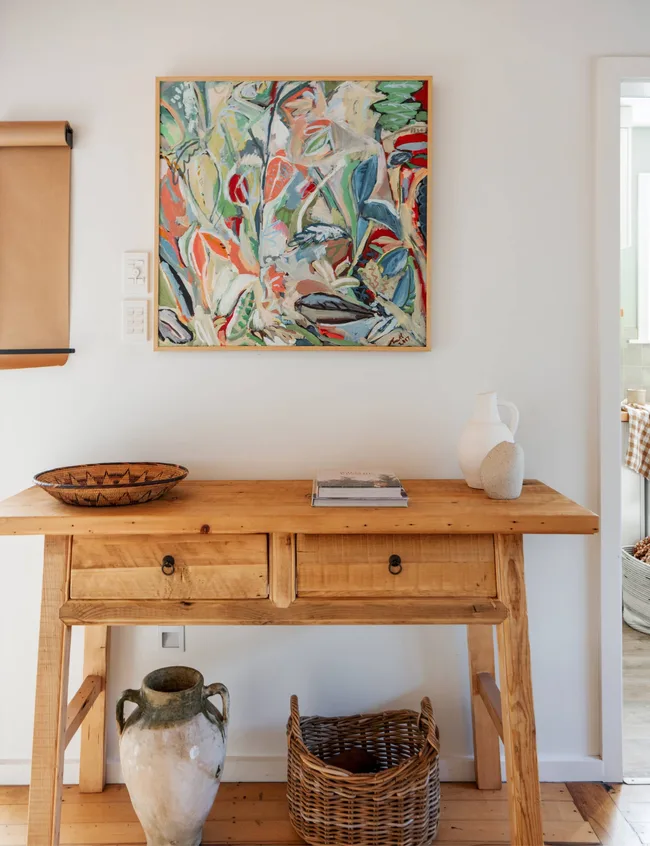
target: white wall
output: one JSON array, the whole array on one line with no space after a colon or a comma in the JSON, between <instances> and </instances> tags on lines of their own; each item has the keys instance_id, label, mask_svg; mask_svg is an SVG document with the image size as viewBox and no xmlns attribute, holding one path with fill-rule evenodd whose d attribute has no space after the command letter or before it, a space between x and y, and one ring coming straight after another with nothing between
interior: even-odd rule
<instances>
[{"instance_id":1,"label":"white wall","mask_svg":"<svg viewBox=\"0 0 650 846\"><path fill-rule=\"evenodd\" d=\"M591 276L592 57L646 51L650 6L634 0L329 0L328 4L151 0L3 0L0 14L0 120L69 119L75 130L73 161L72 343L78 351L62 369L0 372L0 496L26 486L35 471L67 463L128 458L172 460L188 465L194 478L309 477L318 464L382 464L405 476L459 476L454 447L476 391L493 387L520 406L528 475L538 477L593 509L597 502L595 294ZM435 80L432 280L434 351L408 355L164 353L119 344L121 252L152 247L154 188L154 76L169 74L349 74L431 73ZM278 773L278 760L246 762L247 757L282 756L289 694L299 692L305 712L335 713L417 703L423 693L431 694L440 723L447 774L468 778L471 750L465 641L463 629L211 629L188 629L186 662L230 686L233 698L230 777ZM530 620L542 776L563 779L598 776L599 724L597 543L591 538L530 538L526 543ZM0 546L0 669L12 692L3 694L0 739L0 781L25 780L30 753L40 574L41 539L2 539ZM109 700L164 660L151 630L115 629ZM79 639L73 657L72 686L80 681ZM108 754L116 756L115 735L111 732ZM75 741L68 758L79 756Z\"/></svg>"}]
</instances>

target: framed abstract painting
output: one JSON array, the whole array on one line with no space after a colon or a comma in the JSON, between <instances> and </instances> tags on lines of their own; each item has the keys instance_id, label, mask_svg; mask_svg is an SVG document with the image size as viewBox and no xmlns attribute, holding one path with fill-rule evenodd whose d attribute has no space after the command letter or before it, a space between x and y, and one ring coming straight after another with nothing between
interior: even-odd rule
<instances>
[{"instance_id":1,"label":"framed abstract painting","mask_svg":"<svg viewBox=\"0 0 650 846\"><path fill-rule=\"evenodd\" d=\"M320 79L162 78L157 80L158 167L156 223L156 349L426 350L430 348L428 247L430 213L428 204L431 112L431 79L426 77L325 78Z\"/></svg>"}]
</instances>

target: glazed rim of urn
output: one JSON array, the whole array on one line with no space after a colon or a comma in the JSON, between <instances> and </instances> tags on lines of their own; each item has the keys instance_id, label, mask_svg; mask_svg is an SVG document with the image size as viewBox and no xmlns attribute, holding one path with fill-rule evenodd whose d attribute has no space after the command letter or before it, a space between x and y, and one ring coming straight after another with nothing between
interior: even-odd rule
<instances>
[{"instance_id":1,"label":"glazed rim of urn","mask_svg":"<svg viewBox=\"0 0 650 846\"><path fill-rule=\"evenodd\" d=\"M192 668L179 666L161 668L153 671L146 675L142 682L142 687L156 693L169 694L185 692L197 687L204 688L204 676L197 670Z\"/></svg>"},{"instance_id":2,"label":"glazed rim of urn","mask_svg":"<svg viewBox=\"0 0 650 846\"><path fill-rule=\"evenodd\" d=\"M145 676L142 682L140 699L146 710L156 722L162 722L189 718L205 708L204 699L204 677L199 671L188 667L177 666L157 669Z\"/></svg>"}]
</instances>

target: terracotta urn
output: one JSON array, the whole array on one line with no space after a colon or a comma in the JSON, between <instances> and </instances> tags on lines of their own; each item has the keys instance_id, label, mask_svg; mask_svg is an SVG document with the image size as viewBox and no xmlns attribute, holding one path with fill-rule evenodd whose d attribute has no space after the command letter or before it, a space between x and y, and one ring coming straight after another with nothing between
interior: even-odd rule
<instances>
[{"instance_id":1,"label":"terracotta urn","mask_svg":"<svg viewBox=\"0 0 650 846\"><path fill-rule=\"evenodd\" d=\"M120 743L120 757L123 776L135 811L145 832L147 846L200 846L205 821L216 797L224 765L229 711L229 692L223 684L217 683L205 687L203 676L196 670L184 667L170 667L157 670L145 676L140 690L125 690L117 702L116 713ZM208 699L217 694L221 695L223 711L219 711ZM128 700L138 707L125 719L124 706Z\"/></svg>"}]
</instances>

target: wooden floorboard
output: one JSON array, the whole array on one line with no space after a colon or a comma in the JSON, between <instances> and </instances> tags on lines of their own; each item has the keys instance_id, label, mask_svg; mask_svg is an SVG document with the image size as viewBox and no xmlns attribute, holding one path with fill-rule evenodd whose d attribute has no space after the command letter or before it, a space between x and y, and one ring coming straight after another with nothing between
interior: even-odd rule
<instances>
[{"instance_id":1,"label":"wooden floorboard","mask_svg":"<svg viewBox=\"0 0 650 846\"><path fill-rule=\"evenodd\" d=\"M637 778L650 777L650 636L637 631L623 624L623 692L624 716L623 734L624 756L624 776Z\"/></svg>"},{"instance_id":2,"label":"wooden floorboard","mask_svg":"<svg viewBox=\"0 0 650 846\"><path fill-rule=\"evenodd\" d=\"M604 846L639 846L642 842L626 817L614 802L608 790L604 785L596 783L576 783L567 785L577 807L582 815L590 824Z\"/></svg>"},{"instance_id":3,"label":"wooden floorboard","mask_svg":"<svg viewBox=\"0 0 650 846\"><path fill-rule=\"evenodd\" d=\"M272 783L227 783L222 785L204 830L204 846L295 846L302 843L293 830L288 818L285 785ZM612 820L625 816L614 799L631 801L639 826L650 825L650 814L647 823L642 809L625 794L613 796L601 785L596 785L597 790L577 789L575 785L542 784L544 832L546 842L555 846L614 843L618 846L640 846L644 840L601 840L596 829L615 835L617 830L607 816L609 810ZM65 786L63 792L61 846L144 846L144 838L124 785L109 785L102 794L80 794L77 786ZM509 842L507 791L478 791L473 784L448 783L442 785L442 811L437 846L501 846ZM24 846L26 838L28 788L24 787L0 787L0 846Z\"/></svg>"}]
</instances>

